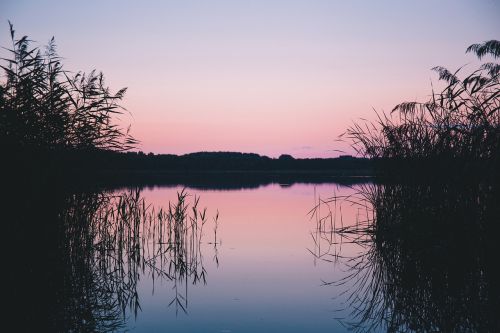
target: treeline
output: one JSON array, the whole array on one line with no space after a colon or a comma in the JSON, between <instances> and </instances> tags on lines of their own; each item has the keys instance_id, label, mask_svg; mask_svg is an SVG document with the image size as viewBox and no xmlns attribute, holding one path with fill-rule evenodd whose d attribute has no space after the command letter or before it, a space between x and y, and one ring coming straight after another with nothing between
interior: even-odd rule
<instances>
[{"instance_id":1,"label":"treeline","mask_svg":"<svg viewBox=\"0 0 500 333\"><path fill-rule=\"evenodd\" d=\"M272 158L255 154L231 152L205 152L182 155L158 154L135 152L120 152L100 150L88 151L54 151L24 150L3 154L3 162L0 166L0 173L6 182L10 183L14 188L25 186L29 187L42 182L48 186L71 187L78 189L88 186L92 188L134 186L152 186L157 185L172 186L181 185L193 188L228 189L254 188L273 183L278 183L287 186L296 183L316 183L333 182L345 184L353 184L376 175L375 160L348 156L324 159L295 159L285 155L280 158Z\"/></svg>"},{"instance_id":2,"label":"treeline","mask_svg":"<svg viewBox=\"0 0 500 333\"><path fill-rule=\"evenodd\" d=\"M251 153L227 152L203 152L181 155L159 155L136 153L129 153L115 154L116 162L122 161L127 168L155 170L176 170L180 171L199 170L242 170L247 171L252 170L256 171L263 170L319 170L344 169L348 170L359 169L366 169L370 168L370 163L368 159L362 157L361 159L348 156L337 158L319 159L321 158L305 159L296 159L288 155L282 155L278 158L272 158ZM112 167L120 168L118 164Z\"/></svg>"},{"instance_id":3,"label":"treeline","mask_svg":"<svg viewBox=\"0 0 500 333\"><path fill-rule=\"evenodd\" d=\"M76 152L70 151L55 153L48 157L53 160L57 159L73 169L90 170L158 172L169 171L183 172L196 171L309 171L348 170L368 170L372 168L372 161L366 158L358 158L350 156L343 156L336 158L326 158L296 159L288 155L282 155L278 158L272 158L252 153L228 152L201 152L182 155L144 153L140 152L120 152L100 150L87 152L80 151ZM25 157L29 158L33 153L27 153Z\"/></svg>"}]
</instances>

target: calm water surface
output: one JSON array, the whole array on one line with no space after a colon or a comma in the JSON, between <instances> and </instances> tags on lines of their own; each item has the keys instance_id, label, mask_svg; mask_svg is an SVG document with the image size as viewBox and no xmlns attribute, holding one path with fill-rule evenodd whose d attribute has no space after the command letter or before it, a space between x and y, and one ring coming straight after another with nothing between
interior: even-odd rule
<instances>
[{"instance_id":1,"label":"calm water surface","mask_svg":"<svg viewBox=\"0 0 500 333\"><path fill-rule=\"evenodd\" d=\"M350 187L331 183L282 185L276 184L240 189L201 189L164 186L98 191L59 192L43 187L29 199L12 195L6 217L6 248L16 250L16 256L7 256L10 308L17 324L26 331L73 332L95 331L174 332L346 332L352 329L362 332L500 332L500 272L498 263L500 224L500 186L490 183L449 183L433 184L392 182L356 184Z\"/></svg>"},{"instance_id":2,"label":"calm water surface","mask_svg":"<svg viewBox=\"0 0 500 333\"><path fill-rule=\"evenodd\" d=\"M153 280L150 274L142 274L137 288L139 295L141 311L135 316L128 312L127 328L135 332L167 331L182 332L300 332L348 331L334 318L346 316L343 310L346 296L342 296L348 285L336 287L325 286L323 282L339 280L346 276L347 267L342 261L335 263L317 260L311 252L316 253L318 249L313 238L316 228L315 218L309 213L319 198L351 194L355 189L332 184L313 185L297 184L288 187L274 184L253 189L231 190L187 190L191 196L200 195L200 206L207 207L207 215L212 216L219 212L216 246L212 243L212 223L205 228L202 248L203 266L206 270L206 284L200 283L193 285L189 278L180 282L183 291L185 312L174 304L168 305L176 295L171 281L164 279ZM179 187L157 187L143 190L141 194L147 202L157 207L164 206L170 201L175 201L177 193L183 189ZM355 221L360 209L346 205L343 211L343 219L347 222ZM344 256L353 256L364 249L355 245L347 244L341 249Z\"/></svg>"}]
</instances>

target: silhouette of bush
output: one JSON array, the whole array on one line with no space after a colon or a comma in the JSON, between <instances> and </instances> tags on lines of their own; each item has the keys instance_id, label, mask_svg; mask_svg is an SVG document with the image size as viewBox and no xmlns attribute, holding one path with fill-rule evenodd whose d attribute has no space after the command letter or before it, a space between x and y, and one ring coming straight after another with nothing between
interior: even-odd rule
<instances>
[{"instance_id":1,"label":"silhouette of bush","mask_svg":"<svg viewBox=\"0 0 500 333\"><path fill-rule=\"evenodd\" d=\"M461 68L453 73L443 67L432 68L439 74L439 80L444 82L445 86L441 92L432 91L430 99L425 102L405 102L396 106L390 114L377 114L378 121L371 123L356 123L343 134L353 141L353 145L359 154L369 158L419 160L427 159L434 160L461 160L466 162L473 161L498 160L500 155L500 87L499 80L500 64L489 62L484 64L463 79L459 77ZM500 41L492 40L481 44L470 45L466 52L474 52L480 60L487 55L497 60L500 55Z\"/></svg>"},{"instance_id":2,"label":"silhouette of bush","mask_svg":"<svg viewBox=\"0 0 500 333\"><path fill-rule=\"evenodd\" d=\"M73 74L65 70L57 53L54 38L50 40L44 51L37 47L31 47L31 41L27 36L17 39L12 25L9 21L12 46L8 51L12 57L3 60L0 66L4 73L4 78L0 84L0 144L5 148L17 149L22 148L53 150L58 149L77 149L91 150L100 149L122 151L131 149L137 142L129 133L129 129L124 130L113 122L113 117L125 111L119 104L125 93L126 87L113 94L105 84L103 74L93 71L88 74L81 72Z\"/></svg>"}]
</instances>

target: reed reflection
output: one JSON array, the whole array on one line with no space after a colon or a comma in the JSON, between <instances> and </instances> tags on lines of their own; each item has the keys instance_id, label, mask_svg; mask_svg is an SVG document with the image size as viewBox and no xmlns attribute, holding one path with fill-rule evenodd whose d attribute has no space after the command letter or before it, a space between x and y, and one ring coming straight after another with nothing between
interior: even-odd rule
<instances>
[{"instance_id":1,"label":"reed reflection","mask_svg":"<svg viewBox=\"0 0 500 333\"><path fill-rule=\"evenodd\" d=\"M36 278L50 285L46 295L37 288L35 293L44 295L44 299L34 300L47 307L46 328L55 331L113 331L124 329L128 319L136 317L141 310L140 293L137 288L141 279L150 279L154 282L160 280L165 281L173 288L172 300L165 300L165 305L174 308L176 313L181 312L188 313L188 285L207 282L207 272L204 266L202 250L203 236L208 223L214 235L210 240L215 249L215 260L218 261L216 232L218 223L218 214L209 219L206 209L201 209L199 197L190 197L186 191L179 192L175 201L165 207L157 208L149 205L137 189L118 192L101 192L72 194L63 197L57 209L50 207L51 213L37 222L51 223L57 235L51 233L49 245L45 239L28 251L53 252L45 256L58 259L39 263L42 276ZM37 310L39 304L22 315L34 318L43 315L30 313ZM18 290L25 289L26 281L22 279L15 283ZM57 221L47 221L48 216ZM30 293L24 290L20 293Z\"/></svg>"},{"instance_id":2,"label":"reed reflection","mask_svg":"<svg viewBox=\"0 0 500 333\"><path fill-rule=\"evenodd\" d=\"M347 297L345 307L349 315L340 319L343 324L357 331L422 332L492 332L500 330L500 320L498 313L500 298L498 261L499 245L497 240L500 220L500 195L497 184L445 184L376 184L361 186L357 195L346 197L336 197L321 201L312 212L316 218L317 228L313 235L315 247L314 253L317 258L328 261L341 261L349 266L348 274L341 280L325 282L326 285L344 286ZM359 212L354 221L343 221L338 217L344 205L356 205ZM343 256L342 245L355 244L360 251L358 255Z\"/></svg>"}]
</instances>

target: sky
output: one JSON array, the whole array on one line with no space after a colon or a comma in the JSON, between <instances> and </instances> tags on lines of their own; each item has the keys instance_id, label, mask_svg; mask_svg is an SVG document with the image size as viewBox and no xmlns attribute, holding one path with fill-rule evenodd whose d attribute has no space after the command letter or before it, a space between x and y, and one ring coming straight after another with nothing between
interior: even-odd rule
<instances>
[{"instance_id":1,"label":"sky","mask_svg":"<svg viewBox=\"0 0 500 333\"><path fill-rule=\"evenodd\" d=\"M464 51L471 44L500 38L500 0L389 1L263 0L241 1L218 0L136 1L40 1L10 0L0 2L0 46L9 47L8 20L13 23L18 36L27 35L42 46L54 35L67 71L102 70L112 90L129 87L122 105L130 112L121 117L120 123L131 126L133 135L142 142L138 148L145 152L181 154L199 151L234 151L251 152L276 157L282 154L290 154L296 157L335 157L342 153L353 154L349 142L336 140L352 123L361 119L376 120L375 111L388 112L401 101L426 100L437 77L430 69L438 65L453 69L466 64L473 66L475 59Z\"/></svg>"}]
</instances>

